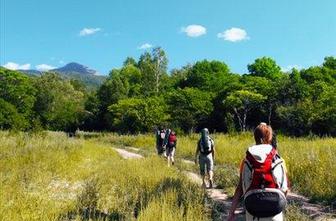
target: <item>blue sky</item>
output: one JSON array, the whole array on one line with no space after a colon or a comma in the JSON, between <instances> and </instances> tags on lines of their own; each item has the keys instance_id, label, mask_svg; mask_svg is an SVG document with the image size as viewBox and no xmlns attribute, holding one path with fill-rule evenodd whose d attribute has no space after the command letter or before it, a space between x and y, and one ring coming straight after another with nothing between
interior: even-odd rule
<instances>
[{"instance_id":1,"label":"blue sky","mask_svg":"<svg viewBox=\"0 0 336 221\"><path fill-rule=\"evenodd\" d=\"M216 59L226 62L232 71L238 73L248 72L246 66L257 58L263 56L269 56L275 59L282 68L295 67L301 68L322 64L324 56L336 56L336 0L330 0L285 0L279 1L259 0L255 1L245 0L171 0L167 1L151 0L10 0L1 0L0 11L0 65L14 69L18 68L45 69L62 66L66 63L76 61L97 70L102 74L107 74L111 69L120 67L127 56L139 57L146 49L140 49L152 46L161 46L166 51L169 61L169 69L178 68L201 59Z\"/></svg>"}]
</instances>

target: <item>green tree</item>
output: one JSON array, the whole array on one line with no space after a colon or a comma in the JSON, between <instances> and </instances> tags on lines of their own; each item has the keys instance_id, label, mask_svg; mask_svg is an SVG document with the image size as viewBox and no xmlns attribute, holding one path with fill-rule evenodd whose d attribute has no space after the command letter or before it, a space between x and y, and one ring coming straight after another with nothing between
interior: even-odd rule
<instances>
[{"instance_id":1,"label":"green tree","mask_svg":"<svg viewBox=\"0 0 336 221\"><path fill-rule=\"evenodd\" d=\"M183 89L178 89L175 91L168 93L167 98L167 102L169 106L169 112L171 115L172 125L175 127L179 127L186 132L193 132L198 126L203 125L208 122L209 116L213 110L213 103L212 105L213 93L205 92L195 88L185 88Z\"/></svg>"},{"instance_id":2,"label":"green tree","mask_svg":"<svg viewBox=\"0 0 336 221\"><path fill-rule=\"evenodd\" d=\"M261 94L245 90L238 90L240 91L235 91L228 96L224 101L225 105L232 109L236 115L241 131L246 131L246 123L247 117L250 111L255 108L261 105L262 103L266 98L263 96Z\"/></svg>"},{"instance_id":3,"label":"green tree","mask_svg":"<svg viewBox=\"0 0 336 221\"><path fill-rule=\"evenodd\" d=\"M299 101L299 102L292 105L284 105L277 108L277 115L279 116L282 127L281 129L289 134L297 136L307 135L311 130L312 122L312 116L313 106L314 106L310 99L304 99L306 100Z\"/></svg>"},{"instance_id":4,"label":"green tree","mask_svg":"<svg viewBox=\"0 0 336 221\"><path fill-rule=\"evenodd\" d=\"M97 91L97 95L101 105L101 107L103 111L107 110L108 109L106 108L112 104L119 102L117 101L121 99L127 98L129 90L129 84L127 80L120 74L120 70L115 69L110 72L110 76L109 77L101 86Z\"/></svg>"},{"instance_id":5,"label":"green tree","mask_svg":"<svg viewBox=\"0 0 336 221\"><path fill-rule=\"evenodd\" d=\"M124 62L123 65L124 67L130 65L135 66L136 68L137 64L137 63L135 59L131 57L127 57Z\"/></svg>"},{"instance_id":6,"label":"green tree","mask_svg":"<svg viewBox=\"0 0 336 221\"><path fill-rule=\"evenodd\" d=\"M255 60L253 64L249 64L248 67L249 73L253 76L265 77L270 79L274 79L278 78L282 76L281 69L272 58L267 57L263 57Z\"/></svg>"},{"instance_id":7,"label":"green tree","mask_svg":"<svg viewBox=\"0 0 336 221\"><path fill-rule=\"evenodd\" d=\"M0 98L0 129L3 130L7 130L11 129L18 130L23 129L27 127L27 121L22 114L18 113L16 107L13 105L5 101L4 99Z\"/></svg>"},{"instance_id":8,"label":"green tree","mask_svg":"<svg viewBox=\"0 0 336 221\"><path fill-rule=\"evenodd\" d=\"M53 130L59 130L72 131L76 129L82 122L84 118L85 114L84 107L84 95L81 91L77 91L70 82L70 81L62 79L59 75L52 73L46 73L36 79L35 84L37 91L36 101L35 106L35 110L38 114L42 124L45 128Z\"/></svg>"},{"instance_id":9,"label":"green tree","mask_svg":"<svg viewBox=\"0 0 336 221\"><path fill-rule=\"evenodd\" d=\"M31 122L33 118L33 108L35 100L35 95L36 91L34 87L30 78L22 73L10 70L0 67L0 98L14 106L11 106L2 102L2 104L7 108L7 114L9 110L13 110L13 118L19 118L16 116L21 116L20 118L22 122L20 123L21 129L28 129ZM17 110L15 112L13 107ZM16 127L19 125L18 123Z\"/></svg>"},{"instance_id":10,"label":"green tree","mask_svg":"<svg viewBox=\"0 0 336 221\"><path fill-rule=\"evenodd\" d=\"M220 91L227 81L229 74L229 70L228 66L224 63L219 61L210 61L204 60L195 63L188 72L187 77L184 83L184 87L194 87L203 90L212 91L216 92Z\"/></svg>"},{"instance_id":11,"label":"green tree","mask_svg":"<svg viewBox=\"0 0 336 221\"><path fill-rule=\"evenodd\" d=\"M329 86L325 84L326 85L321 85L322 87L320 91L319 95L314 103L314 108L312 112L312 131L316 134L322 135L327 134L327 135L336 136L336 93L335 86Z\"/></svg>"},{"instance_id":12,"label":"green tree","mask_svg":"<svg viewBox=\"0 0 336 221\"><path fill-rule=\"evenodd\" d=\"M127 81L129 86L128 97L134 97L139 96L141 95L142 85L141 80L142 82L142 74L139 68L138 68L132 64L129 64L125 66L120 70L120 76L123 81Z\"/></svg>"},{"instance_id":13,"label":"green tree","mask_svg":"<svg viewBox=\"0 0 336 221\"><path fill-rule=\"evenodd\" d=\"M335 70L336 70L336 57L330 56L329 57L325 57L324 60L323 67L329 68Z\"/></svg>"},{"instance_id":14,"label":"green tree","mask_svg":"<svg viewBox=\"0 0 336 221\"><path fill-rule=\"evenodd\" d=\"M146 96L157 95L161 88L160 89L161 82L163 77L167 75L167 72L166 74L168 60L164 51L164 50L159 47L153 49L151 55L149 52L145 52L145 53L141 55L138 63L138 67L139 67L142 73L142 93Z\"/></svg>"},{"instance_id":15,"label":"green tree","mask_svg":"<svg viewBox=\"0 0 336 221\"><path fill-rule=\"evenodd\" d=\"M150 97L146 98L129 98L120 100L118 103L109 106L108 110L111 112L113 120L113 126L115 130L125 133L129 132L133 133L140 132L149 132L153 130L155 126L167 121L170 116L166 114L167 112L167 107L163 99L159 97Z\"/></svg>"}]
</instances>

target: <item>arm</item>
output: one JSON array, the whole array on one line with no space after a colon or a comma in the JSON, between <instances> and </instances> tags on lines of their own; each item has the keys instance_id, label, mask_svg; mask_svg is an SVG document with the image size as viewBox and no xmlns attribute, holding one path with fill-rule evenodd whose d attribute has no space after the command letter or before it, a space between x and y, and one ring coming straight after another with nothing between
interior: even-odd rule
<instances>
[{"instance_id":1,"label":"arm","mask_svg":"<svg viewBox=\"0 0 336 221\"><path fill-rule=\"evenodd\" d=\"M236 209L240 199L241 198L243 194L242 183L242 178L240 175L239 183L237 187L236 188L233 199L229 214L228 218L227 220L229 221L234 220L235 214L234 215L235 209Z\"/></svg>"}]
</instances>

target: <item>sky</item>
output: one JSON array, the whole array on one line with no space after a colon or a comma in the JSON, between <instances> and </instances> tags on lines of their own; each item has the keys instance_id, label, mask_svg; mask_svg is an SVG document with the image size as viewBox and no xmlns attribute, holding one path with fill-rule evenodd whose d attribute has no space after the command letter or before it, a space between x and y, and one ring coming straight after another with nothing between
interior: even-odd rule
<instances>
[{"instance_id":1,"label":"sky","mask_svg":"<svg viewBox=\"0 0 336 221\"><path fill-rule=\"evenodd\" d=\"M108 74L111 69L121 67L124 60L129 56L138 59L141 54L158 46L162 47L168 56L169 64L169 70L182 67L203 59L224 61L233 73L247 73L247 65L253 63L256 58L267 56L273 58L284 71L293 67L302 68L322 64L325 56L336 56L336 0L284 0L280 1L258 0L254 1L244 0L99 0L0 0L0 65L12 69L33 69L46 70L57 67L61 67L70 62L77 62L96 70L102 74Z\"/></svg>"}]
</instances>

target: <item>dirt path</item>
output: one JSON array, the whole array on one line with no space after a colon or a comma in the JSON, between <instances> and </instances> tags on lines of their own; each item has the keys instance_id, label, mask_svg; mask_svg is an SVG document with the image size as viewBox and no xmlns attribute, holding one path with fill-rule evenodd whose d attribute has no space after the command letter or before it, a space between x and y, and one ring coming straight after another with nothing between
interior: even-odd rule
<instances>
[{"instance_id":1,"label":"dirt path","mask_svg":"<svg viewBox=\"0 0 336 221\"><path fill-rule=\"evenodd\" d=\"M231 205L231 201L225 193L223 189L220 189L215 188L211 189L206 189L207 194L209 198L212 202L213 208L213 213L212 215L214 220L224 220L227 218ZM201 187L202 185L202 178L197 174L193 172L188 171L184 171L184 174L193 182L197 184ZM235 213L236 215L236 220L244 220L244 212L242 208L238 208Z\"/></svg>"},{"instance_id":2,"label":"dirt path","mask_svg":"<svg viewBox=\"0 0 336 221\"><path fill-rule=\"evenodd\" d=\"M327 218L334 214L329 214L329 208L318 204L309 203L309 199L303 196L294 193L290 193L287 198L289 203L293 203L300 206L302 211L310 216L311 219L315 220L319 220L336 221L336 219ZM223 189L218 189L215 188L211 189L206 189L210 201L212 201L213 207L213 220L224 220L227 218L231 205L232 201L228 197ZM118 148L113 148L125 159L136 159L143 158L143 156L139 154L129 151L134 151L139 152L140 148L131 147L127 147L127 150ZM202 187L202 180L199 174L189 171L183 171L184 174L193 182ZM237 221L244 220L244 212L243 208L237 208L235 212ZM186 159L182 159L181 162L188 164L194 164L194 162Z\"/></svg>"},{"instance_id":3,"label":"dirt path","mask_svg":"<svg viewBox=\"0 0 336 221\"><path fill-rule=\"evenodd\" d=\"M139 154L127 151L123 149L118 148L114 148L120 155L122 157L125 159L136 159L143 158L143 156Z\"/></svg>"}]
</instances>

